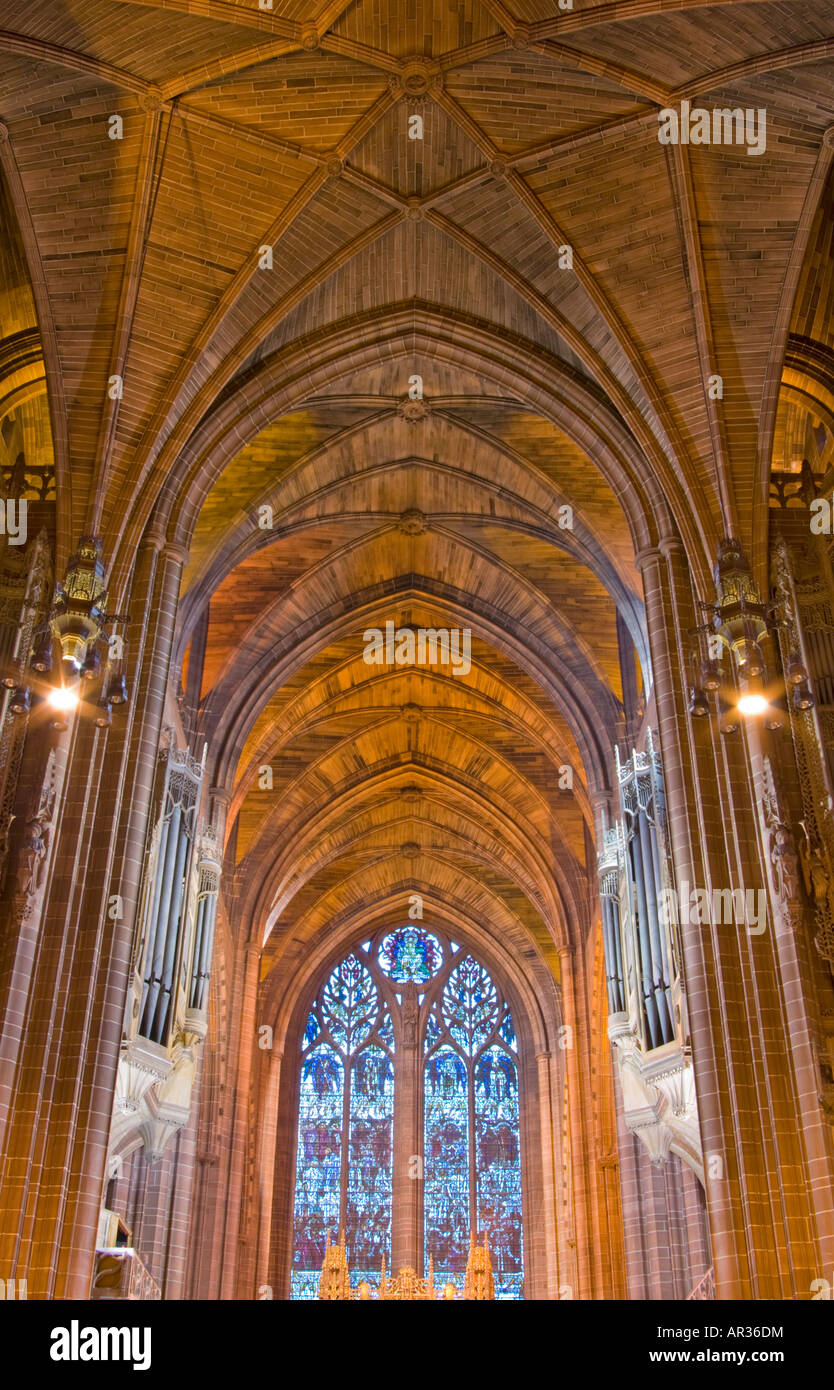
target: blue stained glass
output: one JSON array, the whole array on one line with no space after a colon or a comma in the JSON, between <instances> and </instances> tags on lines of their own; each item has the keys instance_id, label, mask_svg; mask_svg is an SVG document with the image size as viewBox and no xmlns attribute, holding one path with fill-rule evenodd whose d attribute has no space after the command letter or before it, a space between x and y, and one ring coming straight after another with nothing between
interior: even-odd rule
<instances>
[{"instance_id":1,"label":"blue stained glass","mask_svg":"<svg viewBox=\"0 0 834 1390\"><path fill-rule=\"evenodd\" d=\"M496 1301L517 1301L523 1299L523 1288L524 1278L523 1274L503 1274L494 1272L494 1284Z\"/></svg>"},{"instance_id":2,"label":"blue stained glass","mask_svg":"<svg viewBox=\"0 0 834 1390\"><path fill-rule=\"evenodd\" d=\"M357 1050L368 1037L373 1027L379 1008L378 993L367 967L352 954L333 972L324 988L322 996L322 1015L334 1042L341 1051L349 1055Z\"/></svg>"},{"instance_id":3,"label":"blue stained glass","mask_svg":"<svg viewBox=\"0 0 834 1390\"><path fill-rule=\"evenodd\" d=\"M517 1051L517 1042L511 1015L508 1008L505 1013L499 1029L499 1034L502 1039L513 1051Z\"/></svg>"},{"instance_id":4,"label":"blue stained glass","mask_svg":"<svg viewBox=\"0 0 834 1390\"><path fill-rule=\"evenodd\" d=\"M311 1010L306 1023L302 1047L306 1049L313 1043L319 1034L320 1030L318 1021L315 1010Z\"/></svg>"},{"instance_id":5,"label":"blue stained glass","mask_svg":"<svg viewBox=\"0 0 834 1390\"><path fill-rule=\"evenodd\" d=\"M498 1016L498 1002L496 988L486 970L475 961L471 955L467 955L453 970L443 991L442 1002L444 1019L455 1041L471 1056L484 1045L495 1028Z\"/></svg>"},{"instance_id":6,"label":"blue stained glass","mask_svg":"<svg viewBox=\"0 0 834 1390\"><path fill-rule=\"evenodd\" d=\"M320 1275L320 1270L314 1271L301 1271L293 1270L291 1276L291 1283L290 1296L293 1301L301 1301L317 1300Z\"/></svg>"},{"instance_id":7,"label":"blue stained glass","mask_svg":"<svg viewBox=\"0 0 834 1390\"><path fill-rule=\"evenodd\" d=\"M392 1019L386 1007L378 1027L378 1034L381 1042L392 1051L394 1047L394 1035Z\"/></svg>"},{"instance_id":8,"label":"blue stained glass","mask_svg":"<svg viewBox=\"0 0 834 1390\"><path fill-rule=\"evenodd\" d=\"M438 1280L461 1283L469 1251L471 1220L489 1239L497 1299L523 1298L522 1222L517 1045L511 1014L486 970L462 950L457 956L420 928L405 927L384 938L375 957L350 954L326 980L307 1019L302 1044L291 1298L316 1299L327 1234L338 1240L343 1219L353 1287L364 1278L376 1285L383 1252L390 1264L393 1185L394 1067L394 1024L377 971L408 988L396 995L395 1013L407 993L445 969L446 979L427 1019L423 1071L424 1235L426 1264L431 1255Z\"/></svg>"},{"instance_id":9,"label":"blue stained glass","mask_svg":"<svg viewBox=\"0 0 834 1390\"><path fill-rule=\"evenodd\" d=\"M425 1121L424 1198L426 1258L433 1257L435 1271L440 1275L459 1272L465 1269L470 1240L469 1167L469 1105L467 1069L461 1057L449 1047L444 1047L432 1054L425 1065Z\"/></svg>"},{"instance_id":10,"label":"blue stained glass","mask_svg":"<svg viewBox=\"0 0 834 1390\"><path fill-rule=\"evenodd\" d=\"M358 1054L353 1065L350 1096L349 1167L347 1197L347 1254L352 1276L369 1278L373 1270L378 1274L382 1254L390 1261L393 1142L394 1076L392 1061L380 1048L368 1047Z\"/></svg>"},{"instance_id":11,"label":"blue stained glass","mask_svg":"<svg viewBox=\"0 0 834 1390\"><path fill-rule=\"evenodd\" d=\"M293 1274L304 1275L319 1274L325 1250L328 1230L337 1238L340 1211L344 1072L341 1060L326 1043L309 1052L302 1064L300 1095L300 1112L295 1194Z\"/></svg>"},{"instance_id":12,"label":"blue stained glass","mask_svg":"<svg viewBox=\"0 0 834 1390\"><path fill-rule=\"evenodd\" d=\"M494 1274L522 1275L522 1257L522 1220L518 1090L517 1071L513 1059L501 1048L493 1046L481 1055L475 1066L475 1131L478 1223L488 1236Z\"/></svg>"},{"instance_id":13,"label":"blue stained glass","mask_svg":"<svg viewBox=\"0 0 834 1390\"><path fill-rule=\"evenodd\" d=\"M443 965L443 951L436 937L420 928L406 927L386 936L381 945L378 958L381 969L397 983L402 984L411 981L421 984L432 978Z\"/></svg>"},{"instance_id":14,"label":"blue stained glass","mask_svg":"<svg viewBox=\"0 0 834 1390\"><path fill-rule=\"evenodd\" d=\"M427 1021L425 1037L425 1050L429 1051L440 1038L442 1030L439 1022L434 1011L432 1011Z\"/></svg>"}]
</instances>

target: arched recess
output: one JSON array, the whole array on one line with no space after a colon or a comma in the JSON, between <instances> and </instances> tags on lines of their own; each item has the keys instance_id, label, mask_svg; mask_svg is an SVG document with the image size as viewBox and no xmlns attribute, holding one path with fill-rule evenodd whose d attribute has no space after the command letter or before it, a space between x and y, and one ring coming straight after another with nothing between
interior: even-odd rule
<instances>
[{"instance_id":1,"label":"arched recess","mask_svg":"<svg viewBox=\"0 0 834 1390\"><path fill-rule=\"evenodd\" d=\"M547 1116L559 1109L564 1076L558 1041L562 1017L558 982L533 952L512 953L496 935L454 909L442 910L427 897L423 927L443 929L488 969L510 1006L518 1041L525 1259L525 1298L558 1297L558 1242L554 1216L558 1209ZM256 1276L259 1285L268 1284L277 1298L288 1298L291 1250L301 1042L312 1000L334 967L365 940L407 923L406 911L393 913L389 901L326 932L294 962L274 971L261 985L257 1022L273 1028L272 1045L280 1065L262 1059L258 1086L257 1145L261 1163L272 1170L261 1190L268 1193L269 1211L258 1213L261 1230L268 1217L270 1238L261 1242ZM397 1248L413 1250L406 1239Z\"/></svg>"}]
</instances>

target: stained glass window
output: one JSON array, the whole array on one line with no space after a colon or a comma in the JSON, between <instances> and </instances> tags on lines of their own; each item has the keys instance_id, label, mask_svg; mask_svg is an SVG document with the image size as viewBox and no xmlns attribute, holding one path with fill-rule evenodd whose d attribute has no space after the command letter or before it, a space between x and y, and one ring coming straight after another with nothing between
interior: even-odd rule
<instances>
[{"instance_id":1,"label":"stained glass window","mask_svg":"<svg viewBox=\"0 0 834 1390\"><path fill-rule=\"evenodd\" d=\"M390 1258L394 1084L393 1063L393 1030L389 1011L365 963L351 953L329 976L308 1016L304 1033L299 1110L291 1296L296 1299L315 1298L328 1235L334 1241L345 1231L348 1258L357 1279L378 1269L383 1254Z\"/></svg>"},{"instance_id":2,"label":"stained glass window","mask_svg":"<svg viewBox=\"0 0 834 1390\"><path fill-rule=\"evenodd\" d=\"M343 1063L326 1043L307 1056L302 1065L294 1227L295 1245L292 1280L294 1297L315 1297L318 1276L325 1249L327 1232L339 1224L342 1126L343 1117L344 1073Z\"/></svg>"},{"instance_id":3,"label":"stained glass window","mask_svg":"<svg viewBox=\"0 0 834 1390\"><path fill-rule=\"evenodd\" d=\"M504 1292L521 1285L523 1279L521 1229L521 1194L519 1148L519 1117L517 1068L512 1058L501 1047L493 1046L482 1053L474 1068L475 1145L479 1224L488 1231L497 1292L500 1285Z\"/></svg>"},{"instance_id":4,"label":"stained glass window","mask_svg":"<svg viewBox=\"0 0 834 1390\"><path fill-rule=\"evenodd\" d=\"M458 1045L471 1055L483 1045L494 1029L498 1020L498 1002L496 988L486 971L468 954L452 972L444 989L442 1001L444 1021Z\"/></svg>"},{"instance_id":5,"label":"stained glass window","mask_svg":"<svg viewBox=\"0 0 834 1390\"><path fill-rule=\"evenodd\" d=\"M521 1298L523 1289L522 1218L518 1077L515 1055L517 1044L510 1010L487 970L468 953L453 966L430 1013L424 1033L426 1055L424 1123L425 1159L424 1221L426 1258L431 1254L439 1277L462 1286L471 1229L488 1234L497 1298ZM457 1155L466 1147L465 1176ZM467 1236L463 1247L456 1232L462 1224Z\"/></svg>"},{"instance_id":6,"label":"stained glass window","mask_svg":"<svg viewBox=\"0 0 834 1390\"><path fill-rule=\"evenodd\" d=\"M435 1270L442 1273L462 1273L465 1268L470 1241L470 1196L469 1107L467 1067L459 1055L450 1047L442 1047L431 1054L425 1069L425 1149L424 1174L425 1238L426 1254L432 1256Z\"/></svg>"},{"instance_id":7,"label":"stained glass window","mask_svg":"<svg viewBox=\"0 0 834 1390\"><path fill-rule=\"evenodd\" d=\"M383 938L379 954L379 963L385 974L401 985L411 980L422 985L436 974L443 962L443 953L439 942L434 935L415 927L405 927Z\"/></svg>"},{"instance_id":8,"label":"stained glass window","mask_svg":"<svg viewBox=\"0 0 834 1390\"><path fill-rule=\"evenodd\" d=\"M349 955L329 974L309 1011L301 1041L299 1117L297 1142L291 1298L315 1298L328 1235L336 1241L344 1231L352 1284L367 1280L376 1285L383 1255L390 1271L394 1178L394 1116L401 1089L406 1109L398 1121L400 1135L417 1125L407 1146L423 1150L422 1203L405 1202L421 1230L412 1232L426 1267L431 1256L437 1283L450 1281L462 1286L472 1232L488 1235L497 1297L523 1297L522 1213L517 1044L510 1008L488 971L459 944L414 924L380 933ZM418 1092L420 1120L412 1098Z\"/></svg>"}]
</instances>

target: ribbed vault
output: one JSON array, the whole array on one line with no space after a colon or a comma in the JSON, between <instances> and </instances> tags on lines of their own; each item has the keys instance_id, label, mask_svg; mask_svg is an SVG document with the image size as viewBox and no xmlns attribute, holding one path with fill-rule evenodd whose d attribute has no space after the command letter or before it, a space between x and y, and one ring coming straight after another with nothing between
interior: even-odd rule
<instances>
[{"instance_id":1,"label":"ribbed vault","mask_svg":"<svg viewBox=\"0 0 834 1390\"><path fill-rule=\"evenodd\" d=\"M550 0L427 0L404 10L398 0L276 0L268 11L246 0L36 0L24 8L1 0L2 166L17 228L0 342L9 418L52 465L43 380L48 381L57 482L56 570L85 533L100 534L115 607L128 592L143 536L186 554L173 659L185 737L209 747L209 783L227 804L224 888L236 930L265 945L263 974L283 972L419 892L434 911L476 922L554 979L557 952L593 926L594 818L609 789L613 743L640 724L652 674L638 562L647 547L681 538L695 587L707 598L717 539L734 532L763 565L771 444L791 468L800 451L821 472L832 462L834 402L828 335L807 273L827 255L831 198L817 209L833 155L828 0L710 4L708 26L698 0L619 0L564 10ZM768 148L660 146L657 110L680 100L768 109ZM394 625L471 631L471 670L371 665L362 660L365 631Z\"/></svg>"}]
</instances>

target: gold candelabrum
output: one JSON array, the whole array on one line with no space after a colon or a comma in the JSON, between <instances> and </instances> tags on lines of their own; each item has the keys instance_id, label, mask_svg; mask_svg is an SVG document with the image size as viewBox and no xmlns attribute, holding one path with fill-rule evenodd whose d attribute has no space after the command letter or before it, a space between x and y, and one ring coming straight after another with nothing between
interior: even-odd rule
<instances>
[{"instance_id":1,"label":"gold candelabrum","mask_svg":"<svg viewBox=\"0 0 834 1390\"><path fill-rule=\"evenodd\" d=\"M350 1272L346 1255L344 1231L337 1244L331 1244L329 1231L319 1284L318 1300L352 1301L479 1301L495 1299L494 1281L486 1232L482 1245L478 1245L474 1230L470 1238L470 1249L465 1273L463 1290L460 1294L455 1284L448 1280L440 1289L435 1287L433 1261L430 1256L427 1278L421 1278L412 1267L403 1267L395 1278L389 1279L386 1272L386 1262L383 1254L379 1286L375 1288L366 1281L361 1281L354 1292L350 1285Z\"/></svg>"}]
</instances>

